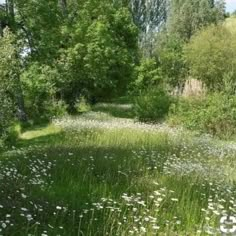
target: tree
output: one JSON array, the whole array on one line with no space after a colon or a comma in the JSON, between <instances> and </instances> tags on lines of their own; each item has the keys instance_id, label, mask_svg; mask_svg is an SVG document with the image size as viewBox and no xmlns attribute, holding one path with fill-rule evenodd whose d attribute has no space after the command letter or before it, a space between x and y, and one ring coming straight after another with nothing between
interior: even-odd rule
<instances>
[{"instance_id":1,"label":"tree","mask_svg":"<svg viewBox=\"0 0 236 236\"><path fill-rule=\"evenodd\" d=\"M148 92L150 88L156 87L162 85L163 81L161 77L160 69L158 68L156 60L154 58L150 59L149 59L146 58L142 60L139 66L137 66L136 71L136 76L137 78L135 82L134 83L134 89L133 87L134 93L140 94L144 91L146 91Z\"/></svg>"},{"instance_id":2,"label":"tree","mask_svg":"<svg viewBox=\"0 0 236 236\"><path fill-rule=\"evenodd\" d=\"M184 0L171 0L170 4L170 8L168 16L167 29L170 34L178 34L180 38L186 41L190 40L191 36L199 30L208 25L213 23L217 24L220 21L224 19L225 9L225 2L221 0L216 1L208 0L198 0L194 1Z\"/></svg>"},{"instance_id":3,"label":"tree","mask_svg":"<svg viewBox=\"0 0 236 236\"><path fill-rule=\"evenodd\" d=\"M44 0L40 1L20 0L8 0L4 12L6 16L7 22L12 30L17 36L17 40L22 42L22 47L25 51L19 58L21 66L24 66L24 72L22 77L24 80L24 93L27 99L27 104L33 104L28 100L35 101L40 111L46 110L39 106L45 103L42 100L44 92L50 96L50 91L46 91L47 87L43 86L43 81L49 85L48 90L53 86L55 91L54 98L63 99L73 106L77 98L83 95L89 98L107 97L117 95L124 93L131 79L135 64L137 60L138 42L138 30L133 21L134 20L125 0L122 4L119 0L112 2L108 0ZM37 93L37 85L41 84L38 89L42 88L43 93ZM50 74L47 79L46 73ZM39 95L40 99L36 100Z\"/></svg>"},{"instance_id":4,"label":"tree","mask_svg":"<svg viewBox=\"0 0 236 236\"><path fill-rule=\"evenodd\" d=\"M62 46L61 28L64 22L64 18L63 13L61 7L61 3L59 6L58 0L44 0L40 1L20 0L15 0L15 7L16 9L15 14L16 22L18 29L18 35L21 40L24 41L25 47L28 48L28 54L30 60L39 61L48 64L52 62L52 58L55 58L58 54L59 51Z\"/></svg>"},{"instance_id":5,"label":"tree","mask_svg":"<svg viewBox=\"0 0 236 236\"><path fill-rule=\"evenodd\" d=\"M235 31L230 31L226 26L222 25L217 26L211 26L200 32L193 37L188 45L186 46L185 53L186 60L189 65L191 75L196 78L204 82L210 90L225 90L225 83L231 83L230 86L235 88L236 68L236 36Z\"/></svg>"},{"instance_id":6,"label":"tree","mask_svg":"<svg viewBox=\"0 0 236 236\"><path fill-rule=\"evenodd\" d=\"M184 59L183 54L184 43L183 39L180 38L178 34L171 34L171 35L166 32L161 32L158 36L157 43L154 54L158 63L159 69L160 67L160 72L161 76L165 82L173 88L177 87L176 86L180 89L182 89L185 80L186 68Z\"/></svg>"},{"instance_id":7,"label":"tree","mask_svg":"<svg viewBox=\"0 0 236 236\"><path fill-rule=\"evenodd\" d=\"M124 93L131 79L137 53L137 47L138 31L132 20L132 16L127 8L123 7L116 7L108 1L98 1L95 6L94 2L89 2L80 9L80 14L77 19L79 23L66 28L66 32L72 36L68 42L68 48L64 50L61 56L59 69L63 75L63 86L59 85L61 88L60 93L68 102L73 104L77 98L83 95L87 97L106 98Z\"/></svg>"},{"instance_id":8,"label":"tree","mask_svg":"<svg viewBox=\"0 0 236 236\"><path fill-rule=\"evenodd\" d=\"M68 16L67 15L67 1L65 0L59 0L59 5L61 6L61 10L64 17Z\"/></svg>"},{"instance_id":9,"label":"tree","mask_svg":"<svg viewBox=\"0 0 236 236\"><path fill-rule=\"evenodd\" d=\"M0 138L6 137L8 129L14 119L16 108L15 103L16 105L17 90L18 85L19 61L16 55L16 48L14 45L15 39L13 34L6 28L4 31L3 37L0 37Z\"/></svg>"},{"instance_id":10,"label":"tree","mask_svg":"<svg viewBox=\"0 0 236 236\"><path fill-rule=\"evenodd\" d=\"M153 40L155 33L161 29L165 23L167 18L167 0L130 0L130 5L134 20L134 22L138 27L140 31L140 38L139 36L140 47L142 48L144 55L149 56L152 54L154 41Z\"/></svg>"}]
</instances>

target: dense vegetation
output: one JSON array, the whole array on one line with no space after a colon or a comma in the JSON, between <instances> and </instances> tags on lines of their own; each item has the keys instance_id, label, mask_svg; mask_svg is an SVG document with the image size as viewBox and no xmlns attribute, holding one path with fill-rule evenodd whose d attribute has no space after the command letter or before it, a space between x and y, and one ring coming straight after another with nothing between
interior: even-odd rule
<instances>
[{"instance_id":1,"label":"dense vegetation","mask_svg":"<svg viewBox=\"0 0 236 236\"><path fill-rule=\"evenodd\" d=\"M186 1L140 1L136 0L126 1L118 0L111 2L107 0L98 1L94 0L55 0L35 2L24 0L8 1L0 7L1 35L2 45L1 76L1 87L10 87L4 91L8 93L2 101L3 110L7 103L11 103L15 108L10 108L4 115L8 116L12 115L4 125L5 129L11 126L16 113L19 121L38 123L49 120L54 116L60 116L66 113L76 114L79 103L86 101L91 104L129 95L141 97L134 100L137 104L135 114L143 120L150 121L156 121L165 117L168 113L171 99L167 98L174 90L178 90L181 94L186 80L193 78L200 80L211 91L225 91L230 88L234 94L235 58L235 31L230 30L225 23L225 16L224 1L199 0L194 2ZM152 91L149 98L148 92L150 87ZM145 111L145 107L152 112ZM6 131L0 132L5 135Z\"/></svg>"},{"instance_id":2,"label":"dense vegetation","mask_svg":"<svg viewBox=\"0 0 236 236\"><path fill-rule=\"evenodd\" d=\"M234 216L236 211L235 160L236 114L236 13L226 13L224 0L58 0L6 0L0 7L0 192L0 235L52 236L115 235L220 235L220 218L225 215Z\"/></svg>"}]
</instances>

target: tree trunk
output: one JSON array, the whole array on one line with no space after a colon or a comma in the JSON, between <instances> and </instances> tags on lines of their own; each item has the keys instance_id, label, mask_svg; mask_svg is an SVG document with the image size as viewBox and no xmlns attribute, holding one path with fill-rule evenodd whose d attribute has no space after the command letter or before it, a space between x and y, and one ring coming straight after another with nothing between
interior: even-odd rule
<instances>
[{"instance_id":1,"label":"tree trunk","mask_svg":"<svg viewBox=\"0 0 236 236\"><path fill-rule=\"evenodd\" d=\"M15 32L16 30L15 14L14 5L14 0L7 0L6 3L6 10L9 20L9 25L12 31Z\"/></svg>"},{"instance_id":2,"label":"tree trunk","mask_svg":"<svg viewBox=\"0 0 236 236\"><path fill-rule=\"evenodd\" d=\"M62 13L64 17L67 16L67 0L59 0L59 5L61 8Z\"/></svg>"}]
</instances>

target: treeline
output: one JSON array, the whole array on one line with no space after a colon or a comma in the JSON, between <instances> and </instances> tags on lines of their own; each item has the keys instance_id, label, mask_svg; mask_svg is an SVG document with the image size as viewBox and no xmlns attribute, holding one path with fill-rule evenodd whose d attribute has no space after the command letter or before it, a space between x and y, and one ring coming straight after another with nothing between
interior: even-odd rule
<instances>
[{"instance_id":1,"label":"treeline","mask_svg":"<svg viewBox=\"0 0 236 236\"><path fill-rule=\"evenodd\" d=\"M225 1L172 1L170 12L164 29L157 33L154 50L150 58L145 58L137 70L137 79L134 84L137 90L138 98L136 99L135 110L137 117L141 120L155 122L165 119L173 125L182 125L188 128L224 138L228 138L234 136L236 132L236 100L235 95L236 69L236 22L233 14L229 19L229 15L225 13ZM178 91L177 95L181 95L186 86L186 81L199 81L198 85L201 89L199 96L173 96L174 91Z\"/></svg>"},{"instance_id":2,"label":"treeline","mask_svg":"<svg viewBox=\"0 0 236 236\"><path fill-rule=\"evenodd\" d=\"M209 77L214 75L205 76L202 65L198 66L197 60L202 52L205 60L203 47L199 46L202 51L198 49L198 37L206 37L203 32L205 28L213 24L209 30L214 36L214 27L224 27L219 25L226 18L223 0L199 0L195 1L181 0L153 0L149 1L133 0L43 0L39 1L23 0L8 0L0 6L0 105L0 135L8 137L9 129L16 118L24 122L46 120L53 116L61 115L67 112L75 112L79 102L86 100L90 103L105 100L124 95L128 93L140 98L150 87L158 89L158 96L161 96L177 86L181 88L188 75L204 80L207 86L212 87ZM228 77L233 73L226 68ZM189 58L187 64L185 54ZM218 78L225 78L225 74Z\"/></svg>"}]
</instances>

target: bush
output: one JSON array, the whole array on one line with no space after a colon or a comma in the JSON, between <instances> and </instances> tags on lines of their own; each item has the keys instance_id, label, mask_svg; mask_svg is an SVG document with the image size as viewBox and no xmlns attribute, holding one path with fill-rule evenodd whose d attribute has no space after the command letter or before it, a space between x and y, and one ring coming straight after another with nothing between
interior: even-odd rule
<instances>
[{"instance_id":1,"label":"bush","mask_svg":"<svg viewBox=\"0 0 236 236\"><path fill-rule=\"evenodd\" d=\"M224 81L225 77L228 77L230 72L232 78L236 78L236 32L231 31L229 28L224 25L213 25L201 31L194 36L192 38L189 44L185 48L185 55L186 61L190 68L190 72L191 76L204 82L208 89L212 91L222 91L224 88Z\"/></svg>"},{"instance_id":2,"label":"bush","mask_svg":"<svg viewBox=\"0 0 236 236\"><path fill-rule=\"evenodd\" d=\"M171 107L170 118L170 122L176 124L181 124L187 128L200 131L202 133L206 133L223 138L229 138L236 134L236 97L232 95L228 95L221 93L215 93L203 98L198 99L194 98L183 99L179 100L178 104Z\"/></svg>"},{"instance_id":3,"label":"bush","mask_svg":"<svg viewBox=\"0 0 236 236\"><path fill-rule=\"evenodd\" d=\"M47 121L53 116L60 116L66 113L67 106L64 102L57 99L56 94L57 92L55 86L55 82L59 77L58 71L56 69L46 65L41 65L37 63L33 63L22 75L21 78L23 85L25 99L25 103L28 115L32 119L36 122Z\"/></svg>"},{"instance_id":4,"label":"bush","mask_svg":"<svg viewBox=\"0 0 236 236\"><path fill-rule=\"evenodd\" d=\"M142 63L138 66L137 66L135 71L137 79L135 81L133 85L134 87L134 92L139 92L144 90L148 87L152 86L156 86L160 84L161 82L160 72L156 62L155 59L144 59L140 62Z\"/></svg>"},{"instance_id":5,"label":"bush","mask_svg":"<svg viewBox=\"0 0 236 236\"><path fill-rule=\"evenodd\" d=\"M9 130L11 126L14 122L14 112L15 108L11 100L7 98L6 99L6 94L4 90L3 91L0 85L0 148L4 146L6 139L8 138L10 133Z\"/></svg>"},{"instance_id":6,"label":"bush","mask_svg":"<svg viewBox=\"0 0 236 236\"><path fill-rule=\"evenodd\" d=\"M77 100L75 105L75 109L77 113L83 113L87 112L91 110L91 106L90 105L84 97L81 97L81 98Z\"/></svg>"},{"instance_id":7,"label":"bush","mask_svg":"<svg viewBox=\"0 0 236 236\"><path fill-rule=\"evenodd\" d=\"M185 61L183 56L183 52L184 42L180 37L174 34L169 34L165 32L160 32L157 36L158 43L155 50L155 56L159 66L161 75L165 81L166 82L173 88L177 86L181 86L184 82L185 81L186 69Z\"/></svg>"},{"instance_id":8,"label":"bush","mask_svg":"<svg viewBox=\"0 0 236 236\"><path fill-rule=\"evenodd\" d=\"M162 119L168 114L170 106L172 102L172 98L168 94L163 88L157 88L150 91L147 91L142 94L135 99L134 110L136 117L141 121L149 122L153 122L158 121Z\"/></svg>"},{"instance_id":9,"label":"bush","mask_svg":"<svg viewBox=\"0 0 236 236\"><path fill-rule=\"evenodd\" d=\"M45 109L47 110L47 117L52 118L53 116L57 117L61 117L65 115L66 114L67 114L68 105L62 100L57 101L57 100L53 101L50 101L47 105Z\"/></svg>"},{"instance_id":10,"label":"bush","mask_svg":"<svg viewBox=\"0 0 236 236\"><path fill-rule=\"evenodd\" d=\"M5 144L9 146L10 144L11 146L16 144L18 139L19 139L19 137L21 133L21 128L22 128L20 123L16 122L12 124L8 129L8 134L5 141Z\"/></svg>"}]
</instances>

